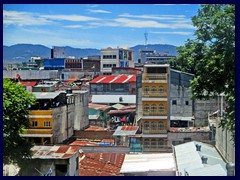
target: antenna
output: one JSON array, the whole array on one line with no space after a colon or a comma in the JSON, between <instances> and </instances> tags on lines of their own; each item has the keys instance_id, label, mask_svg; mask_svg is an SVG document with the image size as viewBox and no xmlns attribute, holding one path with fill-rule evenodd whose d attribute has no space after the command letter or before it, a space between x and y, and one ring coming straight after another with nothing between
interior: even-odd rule
<instances>
[{"instance_id":1,"label":"antenna","mask_svg":"<svg viewBox=\"0 0 240 180\"><path fill-rule=\"evenodd\" d=\"M145 31L144 35L145 37L145 47L147 45L148 35L149 34Z\"/></svg>"}]
</instances>

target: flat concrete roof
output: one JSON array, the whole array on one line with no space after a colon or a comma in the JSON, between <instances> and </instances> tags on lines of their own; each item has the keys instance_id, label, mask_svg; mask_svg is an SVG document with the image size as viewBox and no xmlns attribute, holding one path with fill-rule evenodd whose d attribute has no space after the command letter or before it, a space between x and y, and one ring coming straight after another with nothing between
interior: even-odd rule
<instances>
[{"instance_id":1,"label":"flat concrete roof","mask_svg":"<svg viewBox=\"0 0 240 180\"><path fill-rule=\"evenodd\" d=\"M136 172L141 173L139 172L160 171L176 171L175 163L174 158L172 153L147 153L145 154L126 154L125 157L123 164L121 168L120 173L132 173Z\"/></svg>"}]
</instances>

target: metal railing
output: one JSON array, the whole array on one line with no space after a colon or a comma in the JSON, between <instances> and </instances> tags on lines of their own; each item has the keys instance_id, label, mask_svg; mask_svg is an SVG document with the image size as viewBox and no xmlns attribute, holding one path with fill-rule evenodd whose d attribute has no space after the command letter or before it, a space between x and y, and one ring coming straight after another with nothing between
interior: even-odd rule
<instances>
[{"instance_id":1,"label":"metal railing","mask_svg":"<svg viewBox=\"0 0 240 180\"><path fill-rule=\"evenodd\" d=\"M148 111L150 112L143 111L143 116L161 116L165 115L166 116L167 115L167 111L159 112L154 112Z\"/></svg>"},{"instance_id":2,"label":"metal railing","mask_svg":"<svg viewBox=\"0 0 240 180\"><path fill-rule=\"evenodd\" d=\"M160 130L154 130L150 129L148 130L142 129L142 133L145 134L166 134L167 132L167 130L166 129Z\"/></svg>"},{"instance_id":3,"label":"metal railing","mask_svg":"<svg viewBox=\"0 0 240 180\"><path fill-rule=\"evenodd\" d=\"M166 73L158 74L148 73L144 73L143 76L143 80L167 80L167 74Z\"/></svg>"},{"instance_id":4,"label":"metal railing","mask_svg":"<svg viewBox=\"0 0 240 180\"><path fill-rule=\"evenodd\" d=\"M142 93L142 97L167 97L167 92L161 92L163 93L150 91L146 92L143 91Z\"/></svg>"}]
</instances>

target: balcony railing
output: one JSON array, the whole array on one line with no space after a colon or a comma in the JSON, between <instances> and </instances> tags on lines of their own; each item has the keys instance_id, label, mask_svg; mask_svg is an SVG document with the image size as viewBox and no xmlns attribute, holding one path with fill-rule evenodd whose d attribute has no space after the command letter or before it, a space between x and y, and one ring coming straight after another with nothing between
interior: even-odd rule
<instances>
[{"instance_id":1,"label":"balcony railing","mask_svg":"<svg viewBox=\"0 0 240 180\"><path fill-rule=\"evenodd\" d=\"M167 115L167 111L159 112L154 112L148 111L150 112L143 111L143 116L160 116Z\"/></svg>"},{"instance_id":2,"label":"balcony railing","mask_svg":"<svg viewBox=\"0 0 240 180\"><path fill-rule=\"evenodd\" d=\"M143 74L143 80L167 80L167 74L166 73L162 74L156 74L147 73Z\"/></svg>"},{"instance_id":3,"label":"balcony railing","mask_svg":"<svg viewBox=\"0 0 240 180\"><path fill-rule=\"evenodd\" d=\"M150 145L146 146L144 144L142 150L145 151L153 151L158 152L156 151L161 152L166 152L168 149L167 145L159 145L161 146L157 145Z\"/></svg>"},{"instance_id":4,"label":"balcony railing","mask_svg":"<svg viewBox=\"0 0 240 180\"><path fill-rule=\"evenodd\" d=\"M148 130L143 129L142 132L144 134L166 134L167 132L167 130L166 129L160 130L150 130L152 129Z\"/></svg>"},{"instance_id":5,"label":"balcony railing","mask_svg":"<svg viewBox=\"0 0 240 180\"><path fill-rule=\"evenodd\" d=\"M154 92L152 91L144 92L143 90L142 96L145 97L167 97L167 92L160 92L162 93L158 92Z\"/></svg>"}]
</instances>

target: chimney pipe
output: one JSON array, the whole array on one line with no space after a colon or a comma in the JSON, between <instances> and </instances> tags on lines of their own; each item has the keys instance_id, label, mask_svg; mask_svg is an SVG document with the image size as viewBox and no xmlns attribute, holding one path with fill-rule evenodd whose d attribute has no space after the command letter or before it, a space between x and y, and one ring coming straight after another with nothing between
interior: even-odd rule
<instances>
[{"instance_id":1,"label":"chimney pipe","mask_svg":"<svg viewBox=\"0 0 240 180\"><path fill-rule=\"evenodd\" d=\"M202 164L207 164L207 162L208 158L203 156L201 157L202 161Z\"/></svg>"},{"instance_id":2,"label":"chimney pipe","mask_svg":"<svg viewBox=\"0 0 240 180\"><path fill-rule=\"evenodd\" d=\"M197 144L196 145L196 151L201 151L201 145Z\"/></svg>"},{"instance_id":3,"label":"chimney pipe","mask_svg":"<svg viewBox=\"0 0 240 180\"><path fill-rule=\"evenodd\" d=\"M235 172L234 174L235 170L235 164L231 162L230 162L226 164L227 174L227 176L234 176Z\"/></svg>"}]
</instances>

